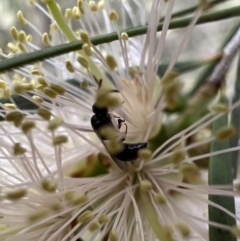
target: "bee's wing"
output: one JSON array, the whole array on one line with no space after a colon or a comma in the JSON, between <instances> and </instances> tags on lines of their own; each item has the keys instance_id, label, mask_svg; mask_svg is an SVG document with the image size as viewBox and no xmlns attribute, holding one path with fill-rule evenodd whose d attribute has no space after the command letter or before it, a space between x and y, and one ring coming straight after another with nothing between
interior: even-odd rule
<instances>
[{"instance_id":1,"label":"bee's wing","mask_svg":"<svg viewBox=\"0 0 240 241\"><path fill-rule=\"evenodd\" d=\"M129 171L127 165L127 163L123 161L121 161L113 156L109 153L109 154L113 160L122 171L127 172Z\"/></svg>"},{"instance_id":2,"label":"bee's wing","mask_svg":"<svg viewBox=\"0 0 240 241\"><path fill-rule=\"evenodd\" d=\"M104 146L108 153L112 159L116 164L123 172L127 172L129 171L127 165L127 163L122 161L121 161L115 157L110 154L105 143L97 132L96 130L95 132L101 142Z\"/></svg>"}]
</instances>

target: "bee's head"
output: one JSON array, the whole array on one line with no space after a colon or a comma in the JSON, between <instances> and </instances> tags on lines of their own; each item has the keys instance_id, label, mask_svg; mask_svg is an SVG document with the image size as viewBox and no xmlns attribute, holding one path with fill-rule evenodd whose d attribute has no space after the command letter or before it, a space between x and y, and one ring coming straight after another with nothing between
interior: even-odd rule
<instances>
[{"instance_id":1,"label":"bee's head","mask_svg":"<svg viewBox=\"0 0 240 241\"><path fill-rule=\"evenodd\" d=\"M95 103L92 107L92 111L96 114L107 114L108 113L108 109L105 107L97 107Z\"/></svg>"}]
</instances>

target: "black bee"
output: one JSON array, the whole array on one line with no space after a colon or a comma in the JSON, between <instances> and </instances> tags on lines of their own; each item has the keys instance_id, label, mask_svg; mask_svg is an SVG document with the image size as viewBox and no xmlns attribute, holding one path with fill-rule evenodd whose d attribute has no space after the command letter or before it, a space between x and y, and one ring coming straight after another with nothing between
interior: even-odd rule
<instances>
[{"instance_id":1,"label":"black bee","mask_svg":"<svg viewBox=\"0 0 240 241\"><path fill-rule=\"evenodd\" d=\"M123 145L123 149L120 153L116 154L110 154L110 155L115 163L125 172L129 171L125 162L137 160L138 156L138 151L141 149L147 148L147 143L124 143L125 137L123 137L119 140L121 141ZM106 138L99 133L99 131L102 127L107 126L115 129L115 128L112 122L112 119L109 113L107 108L103 107L103 108L98 107L97 108L96 103L92 106L92 110L94 114L91 119L91 124L94 131L107 150L108 150L106 144L105 145ZM127 132L127 126L124 122L126 121L117 116L113 116L118 119L118 129L120 129L123 123L125 124L126 128L125 135ZM101 81L100 84L101 86Z\"/></svg>"}]
</instances>

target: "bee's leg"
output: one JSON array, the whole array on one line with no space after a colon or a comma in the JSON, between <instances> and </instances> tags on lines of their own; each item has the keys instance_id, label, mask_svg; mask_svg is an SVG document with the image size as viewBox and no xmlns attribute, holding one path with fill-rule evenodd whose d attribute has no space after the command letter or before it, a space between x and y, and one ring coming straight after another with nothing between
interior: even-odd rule
<instances>
[{"instance_id":1,"label":"bee's leg","mask_svg":"<svg viewBox=\"0 0 240 241\"><path fill-rule=\"evenodd\" d=\"M102 79L100 79L98 83L98 90L101 88L102 84Z\"/></svg>"},{"instance_id":2,"label":"bee's leg","mask_svg":"<svg viewBox=\"0 0 240 241\"><path fill-rule=\"evenodd\" d=\"M114 115L114 117L118 119L118 129L120 129L122 125L122 123L126 122L124 121L126 120L121 118L121 117Z\"/></svg>"},{"instance_id":3,"label":"bee's leg","mask_svg":"<svg viewBox=\"0 0 240 241\"><path fill-rule=\"evenodd\" d=\"M125 122L124 124L126 128L125 129L125 134L124 132L123 136L120 141L122 142L125 141L127 133L128 127L127 129L127 124Z\"/></svg>"}]
</instances>

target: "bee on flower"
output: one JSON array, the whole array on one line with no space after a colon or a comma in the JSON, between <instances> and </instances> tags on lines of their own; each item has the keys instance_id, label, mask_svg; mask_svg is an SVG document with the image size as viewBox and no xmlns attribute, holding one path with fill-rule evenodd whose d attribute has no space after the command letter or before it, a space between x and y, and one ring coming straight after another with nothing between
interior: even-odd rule
<instances>
[{"instance_id":1,"label":"bee on flower","mask_svg":"<svg viewBox=\"0 0 240 241\"><path fill-rule=\"evenodd\" d=\"M237 236L239 231L234 222L231 226L208 220L207 206L216 208L227 214L235 221L240 218L234 213L208 199L208 195L233 197L238 196L237 187L234 192L231 185L208 185L206 171L201 165L205 160L217 155L239 150L238 146L214 152L209 151L209 144L227 141L235 134L235 128L230 125L221 126L213 134L209 128L215 120L223 118L240 105L239 100L230 106L221 103L212 105L211 110L207 112L209 103L216 97L219 90L219 83L211 82L202 86L194 97L185 102L181 92L182 84L179 80L180 74L174 68L180 54L189 39L197 22L207 7L207 1L200 1L167 68L161 76L158 72L175 3L174 0L164 1L152 0L148 11L148 3L134 0L128 1L90 1L78 0L75 7L71 5L64 9L53 0L42 0L44 6L38 1L28 0L35 11L41 11L50 22L49 32L42 33L26 18L21 10L17 14L18 21L23 25L28 25L42 41L47 49L67 42L82 41L82 47L77 51L50 58L27 65L7 73L1 73L0 88L5 101L1 103L1 110L0 136L1 140L0 179L1 186L0 227L0 238L4 241L24 240L28 241L127 240L160 240L164 241L181 240L208 240L208 225L226 231L231 235ZM23 53L32 53L40 49L30 34L12 26L11 33L14 40L7 45L10 53L0 53L7 60ZM98 36L113 33L117 36L118 41L108 42L98 45L94 43ZM130 24L131 28L145 25L146 35L133 37L127 29ZM162 32L158 33L159 21L162 21ZM165 8L165 17L163 18L162 8Z\"/></svg>"}]
</instances>

